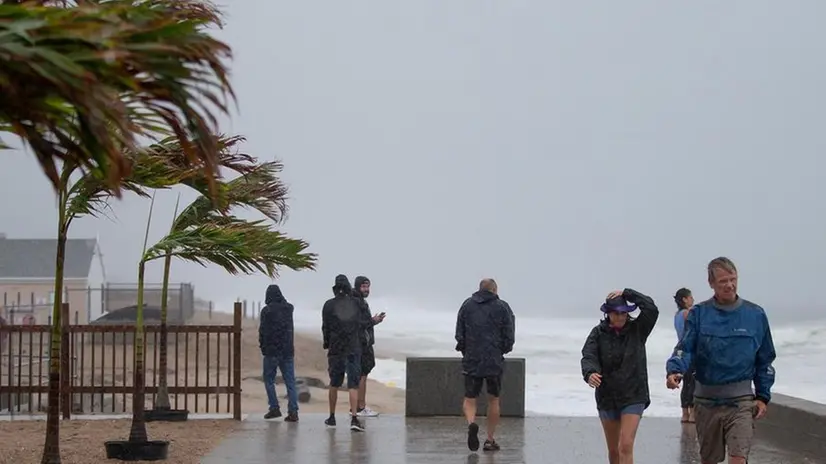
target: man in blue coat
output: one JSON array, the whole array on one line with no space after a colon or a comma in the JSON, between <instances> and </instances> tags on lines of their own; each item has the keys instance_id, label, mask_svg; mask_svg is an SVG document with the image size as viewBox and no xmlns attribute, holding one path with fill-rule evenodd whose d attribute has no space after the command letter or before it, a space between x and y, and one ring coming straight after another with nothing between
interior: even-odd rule
<instances>
[{"instance_id":1,"label":"man in blue coat","mask_svg":"<svg viewBox=\"0 0 826 464\"><path fill-rule=\"evenodd\" d=\"M702 464L714 464L723 462L728 454L730 464L747 464L753 435L754 420L764 417L771 398L771 389L775 381L775 371L772 364L776 356L769 323L763 308L737 295L737 270L730 258L718 257L708 264L708 281L714 292L713 298L698 304L690 311L685 322L685 330L666 366L668 388L676 389L693 362L695 382L694 403L695 419Z\"/></svg>"}]
</instances>

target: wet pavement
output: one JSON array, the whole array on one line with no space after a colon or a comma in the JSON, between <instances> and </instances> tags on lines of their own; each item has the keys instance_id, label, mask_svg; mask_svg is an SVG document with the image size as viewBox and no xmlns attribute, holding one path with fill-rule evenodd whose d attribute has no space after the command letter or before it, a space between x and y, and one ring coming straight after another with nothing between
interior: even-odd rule
<instances>
[{"instance_id":1,"label":"wet pavement","mask_svg":"<svg viewBox=\"0 0 826 464\"><path fill-rule=\"evenodd\" d=\"M348 416L338 415L338 428L329 429L323 424L324 414L304 414L298 423L285 423L280 419L267 422L252 415L240 430L224 441L202 463L209 464L234 463L357 464L421 464L462 463L497 464L531 463L578 464L603 463L608 461L601 427L597 418L578 417L574 418L540 416L521 419L503 419L497 433L497 440L503 448L497 452L470 452L466 445L466 428L462 418L409 418L399 415L363 419L366 432L350 432ZM635 464L699 463L694 426L681 425L677 419L657 418L643 418L638 432L635 450ZM749 460L749 464L815 464L826 463L825 459L796 453L783 447L772 444L759 434ZM480 423L480 441L484 440L485 425L482 417Z\"/></svg>"}]
</instances>

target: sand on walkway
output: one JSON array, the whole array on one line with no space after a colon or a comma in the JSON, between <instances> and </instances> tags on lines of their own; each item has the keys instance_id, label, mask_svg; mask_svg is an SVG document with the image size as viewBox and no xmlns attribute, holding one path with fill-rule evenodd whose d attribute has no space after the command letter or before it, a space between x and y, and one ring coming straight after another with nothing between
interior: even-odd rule
<instances>
[{"instance_id":1,"label":"sand on walkway","mask_svg":"<svg viewBox=\"0 0 826 464\"><path fill-rule=\"evenodd\" d=\"M207 385L207 371L210 385L228 385L227 355L228 337L222 334L220 352L216 336L207 337L203 334L198 337L198 352L195 356L195 335L190 335L187 349L180 341L177 357L173 346L169 347L168 382L174 386L176 374L181 386L187 377L190 385L195 385L196 373L199 386ZM194 463L207 454L227 435L237 428L238 422L231 420L198 420L181 423L148 422L147 429L150 439L171 439L169 463ZM103 441L128 438L130 420L77 420L61 421L61 444L63 463L94 463L103 461ZM107 384L131 384L133 355L131 346L95 344L94 353L87 337L83 353L76 347L76 373L83 376L85 385L91 385L92 355L96 358L96 384L104 377ZM260 379L262 372L262 358L258 344L258 321L246 318L243 322L242 349L242 414L257 416L265 413L268 408L266 392ZM0 463L40 462L45 434L45 421L0 421ZM326 352L322 348L319 329L318 335L296 333L295 338L295 363L297 376L316 378L328 384ZM404 409L404 390L370 380L368 384L368 406L382 413L401 413ZM188 398L186 406L190 413L231 413L231 396L214 395L199 395L197 409L193 394ZM328 389L310 387L311 397L309 403L299 403L299 413L326 413L328 409ZM110 413L114 398L115 414L125 412L131 415L131 395L106 395L106 410L97 408L93 413ZM232 314L197 312L190 324L206 325L211 324L232 325ZM147 360L146 385L156 384L155 363L149 355ZM337 414L346 415L349 408L347 392L342 390L339 394ZM286 388L280 383L276 388L282 410L286 413ZM171 394L172 407L184 409L184 397L179 395L177 406ZM153 407L152 395L147 395L146 408ZM101 355L105 357L106 367L100 372ZM47 395L43 394L41 407L45 410ZM187 359L190 363L187 372L182 369ZM175 357L181 367L175 372ZM170 345L175 341L171 336Z\"/></svg>"}]
</instances>

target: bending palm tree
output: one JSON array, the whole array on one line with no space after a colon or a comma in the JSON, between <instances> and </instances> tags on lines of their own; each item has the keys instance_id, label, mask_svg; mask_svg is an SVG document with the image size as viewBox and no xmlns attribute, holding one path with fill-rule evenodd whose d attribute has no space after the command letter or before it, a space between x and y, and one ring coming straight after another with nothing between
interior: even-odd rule
<instances>
[{"instance_id":1,"label":"bending palm tree","mask_svg":"<svg viewBox=\"0 0 826 464\"><path fill-rule=\"evenodd\" d=\"M60 463L59 442L59 398L60 382L61 312L63 293L63 279L66 243L70 226L74 219L87 215L105 214L109 207L107 200L109 193L106 181L95 172L88 172L72 183L72 177L79 169L69 161L62 165L58 188L58 222L53 311L50 345L49 384L48 400L47 429L42 463ZM122 183L122 188L148 198L147 189L167 188L180 182L182 174L177 166L164 159L143 152L125 155L131 174Z\"/></svg>"},{"instance_id":2,"label":"bending palm tree","mask_svg":"<svg viewBox=\"0 0 826 464\"><path fill-rule=\"evenodd\" d=\"M225 60L231 57L230 46L213 38L204 30L207 25L220 23L220 13L211 3L192 0L134 0L36 1L0 0L0 96L0 133L9 132L19 136L34 153L56 191L60 188L61 178L56 159L96 172L116 196L120 196L121 181L129 175L130 165L122 150L137 151L137 138L171 135L179 139L189 162L204 164L210 188L214 188L214 179L220 177L213 134L217 125L215 113L228 113L227 97L235 98L228 78Z\"/></svg>"},{"instance_id":3,"label":"bending palm tree","mask_svg":"<svg viewBox=\"0 0 826 464\"><path fill-rule=\"evenodd\" d=\"M316 254L303 252L309 245L301 240L288 238L269 228L263 221L245 221L229 215L212 214L204 217L204 222L179 231L172 231L156 244L145 251L139 265L139 296L138 300L135 345L135 387L132 424L129 442L137 444L148 443L144 415L145 393L143 355L143 271L146 263L159 258L176 257L203 265L210 263L219 265L231 274L251 274L260 272L272 278L278 276L278 266L286 266L295 269L314 269Z\"/></svg>"},{"instance_id":4,"label":"bending palm tree","mask_svg":"<svg viewBox=\"0 0 826 464\"><path fill-rule=\"evenodd\" d=\"M99 171L82 171L81 167L68 161L62 165L58 188L58 230L52 334L50 342L49 404L48 408L47 431L44 448L43 463L59 463L59 404L61 321L61 308L63 293L63 274L66 242L69 228L73 220L86 215L105 216L111 209L110 201L113 193ZM148 190L166 188L179 184L185 184L207 195L208 182L202 169L188 166L184 159L185 155L175 140L171 138L133 153L125 152L130 174L122 182L121 188L149 198ZM245 162L250 163L253 158L230 150L241 138L237 137L213 136L219 148L218 157L219 165L241 170ZM225 202L223 194L218 190L217 198L219 203ZM80 174L79 178L73 182L75 175Z\"/></svg>"},{"instance_id":5,"label":"bending palm tree","mask_svg":"<svg viewBox=\"0 0 826 464\"><path fill-rule=\"evenodd\" d=\"M215 220L219 214L225 214L228 209L237 206L241 206L255 209L277 224L283 220L287 209L286 199L287 189L277 175L282 166L276 162L268 162L258 165L253 164L234 167L243 174L230 182L218 184L224 201L217 205L204 195L194 201L177 217L177 203L175 210L176 214L168 234L173 235L208 222L219 225ZM159 368L159 388L155 409L160 412L172 410L169 399L167 374L168 356L168 303L167 298L172 255L165 255L164 260L164 269L161 300L161 318ZM314 265L314 254L282 257L285 261L277 264L295 269L312 269Z\"/></svg>"}]
</instances>

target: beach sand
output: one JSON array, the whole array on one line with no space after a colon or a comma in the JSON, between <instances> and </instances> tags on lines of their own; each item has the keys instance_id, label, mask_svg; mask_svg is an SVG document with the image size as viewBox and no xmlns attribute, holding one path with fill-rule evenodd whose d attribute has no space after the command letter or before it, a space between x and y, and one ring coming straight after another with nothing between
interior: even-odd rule
<instances>
[{"instance_id":1,"label":"beach sand","mask_svg":"<svg viewBox=\"0 0 826 464\"><path fill-rule=\"evenodd\" d=\"M178 362L177 379L181 386L187 377L190 385L215 385L227 385L229 376L227 357L228 336L221 335L220 349L216 335L198 337L197 357L194 334L189 336L188 346L184 345L182 336L176 353L173 336L169 342L168 383L175 386L175 358ZM239 424L231 420L196 420L182 423L147 423L147 429L150 439L167 439L172 441L169 463L194 463L207 454ZM61 421L61 447L65 463L102 462L103 441L128 438L129 420L79 420ZM82 344L76 339L76 375L84 377L83 385L92 385L92 364L96 365L95 384L99 385L103 376L107 385L132 384L132 348L121 343L105 345L98 340L94 347L87 335ZM258 344L258 320L244 319L243 324L242 349L242 415L263 416L268 408L266 393L261 379L262 359ZM17 421L0 421L0 443L4 443L0 457L0 462L39 462L43 447L45 421ZM295 354L296 376L319 379L324 384L328 383L326 352L322 348L320 329L317 334L296 333L295 338ZM404 409L404 390L390 387L371 380L368 384L367 402L371 408L381 413L402 413ZM214 413L231 414L231 396L223 394L197 397L189 396L185 405L183 396L179 396L176 404L174 395L169 396L173 408L187 408L191 414ZM299 403L299 417L304 413L326 413L328 409L327 389L310 387L311 397L309 403ZM131 395L105 395L105 410L100 412L99 405L92 413L131 414ZM232 314L198 312L190 323L200 325L232 325ZM349 407L347 391L341 390L336 411L339 417L346 417ZM156 361L147 356L146 385L156 385L155 369ZM282 412L286 415L286 389L282 383L276 386ZM152 395L147 395L146 408L153 408ZM44 393L40 401L43 411L48 401ZM89 395L83 395L87 415ZM43 378L45 382L47 365L43 362ZM182 367L187 359L190 364L186 372ZM105 366L100 370L101 356L105 358ZM21 346L28 346L27 334ZM94 395L94 401L100 403L99 395ZM93 450L88 448L88 443L94 443ZM35 395L34 408L39 408ZM152 335L146 340L152 344ZM83 440L74 439L82 434ZM116 411L110 411L113 403ZM24 378L29 375L24 369Z\"/></svg>"},{"instance_id":2,"label":"beach sand","mask_svg":"<svg viewBox=\"0 0 826 464\"><path fill-rule=\"evenodd\" d=\"M242 407L244 413L253 414L263 414L267 409L267 399L263 384L257 379L261 377L262 360L257 337L257 320L245 320L242 347L243 362L242 367L242 388L243 392ZM317 335L302 333L295 333L295 354L296 376L316 378L327 384L328 380L326 352L322 348L320 327ZM401 389L387 386L379 382L373 381L368 378L367 395L368 406L381 413L404 413L405 392ZM311 401L299 404L299 411L315 413L328 411L328 390L310 387ZM346 414L350 405L346 390L340 390L337 406L337 414ZM280 383L276 387L282 412L286 413L286 390ZM231 316L213 313L213 320L226 317L231 324ZM377 354L382 355L380 349Z\"/></svg>"}]
</instances>

